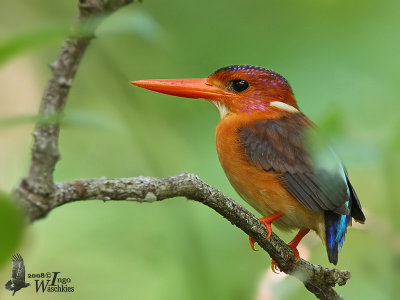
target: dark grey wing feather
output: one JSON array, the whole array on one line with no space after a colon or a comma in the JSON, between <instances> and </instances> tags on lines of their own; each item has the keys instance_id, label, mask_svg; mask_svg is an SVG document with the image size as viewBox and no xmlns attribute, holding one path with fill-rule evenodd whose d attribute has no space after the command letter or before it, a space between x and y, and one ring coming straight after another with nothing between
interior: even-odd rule
<instances>
[{"instance_id":1,"label":"dark grey wing feather","mask_svg":"<svg viewBox=\"0 0 400 300\"><path fill-rule=\"evenodd\" d=\"M358 222L364 224L366 219L366 218L362 210L361 204L355 191L352 185L351 184L347 174L347 172L345 169L347 183L349 187L351 200L352 205L351 206L351 216Z\"/></svg>"},{"instance_id":2,"label":"dark grey wing feather","mask_svg":"<svg viewBox=\"0 0 400 300\"><path fill-rule=\"evenodd\" d=\"M238 129L239 141L249 161L258 167L279 174L285 188L303 205L310 210L318 212L331 211L341 214L349 214L351 210L345 205L350 196L343 168L330 148L325 146L323 155L313 155L312 146L308 145L307 136L308 131L315 131L307 117L300 113L285 116L277 120L259 120Z\"/></svg>"},{"instance_id":3,"label":"dark grey wing feather","mask_svg":"<svg viewBox=\"0 0 400 300\"><path fill-rule=\"evenodd\" d=\"M340 176L340 174L329 174L326 172L315 172L311 171L308 173L292 173L286 172L283 176L285 180L284 182L285 186L293 196L299 188L303 189L305 193L295 199L298 200L306 207L312 210L321 212L322 211L333 211L340 214L349 214L349 210L345 203L349 198L345 181ZM311 176L314 179L310 179Z\"/></svg>"}]
</instances>

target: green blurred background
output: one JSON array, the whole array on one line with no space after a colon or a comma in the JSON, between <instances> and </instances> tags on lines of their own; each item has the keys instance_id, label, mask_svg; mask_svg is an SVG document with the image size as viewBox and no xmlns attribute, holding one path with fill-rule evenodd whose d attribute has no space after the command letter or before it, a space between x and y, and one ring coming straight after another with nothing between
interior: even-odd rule
<instances>
[{"instance_id":1,"label":"green blurred background","mask_svg":"<svg viewBox=\"0 0 400 300\"><path fill-rule=\"evenodd\" d=\"M169 176L185 171L194 173L250 209L231 188L219 164L214 145L214 129L220 118L215 108L202 100L187 100L149 92L129 85L131 79L205 77L220 67L232 64L252 64L271 68L285 76L291 84L301 108L329 137L346 165L367 216L367 224L350 228L337 267L352 271L352 278L347 285L337 289L349 299L399 299L400 271L400 191L400 103L399 98L400 2L371 0L235 1L144 0L142 4L130 5L108 18L100 27L80 66L67 103L66 120L59 135L62 158L54 174L57 181L91 177ZM11 299L11 293L3 288L10 275L10 253L19 251L24 257L28 274L60 270L62 277L71 277L75 293L35 294L33 286L18 292L15 297L19 299L308 299L312 297L296 279L274 276L268 272L270 259L262 250L256 253L250 250L247 236L209 208L183 199L172 199L163 202L149 204L91 201L71 204L58 208L26 229L16 249L16 238L2 234L0 258L0 299ZM8 193L27 172L30 156L32 121L50 73L48 66L57 57L64 35L77 14L76 1L33 0L29 1L2 0L0 15L0 188ZM304 258L311 252L310 262L330 267L325 250L314 233L306 238L300 251ZM7 203L0 214L2 232L8 232L18 224L17 217L4 218L14 209ZM287 241L294 235L277 233Z\"/></svg>"}]
</instances>

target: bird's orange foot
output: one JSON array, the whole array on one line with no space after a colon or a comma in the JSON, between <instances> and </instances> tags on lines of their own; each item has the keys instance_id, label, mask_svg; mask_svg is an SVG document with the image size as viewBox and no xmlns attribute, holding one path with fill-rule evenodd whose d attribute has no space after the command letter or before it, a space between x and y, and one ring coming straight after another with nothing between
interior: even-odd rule
<instances>
[{"instance_id":1,"label":"bird's orange foot","mask_svg":"<svg viewBox=\"0 0 400 300\"><path fill-rule=\"evenodd\" d=\"M250 245L253 251L258 251L255 247L255 241L254 240L250 235L249 238Z\"/></svg>"},{"instance_id":2,"label":"bird's orange foot","mask_svg":"<svg viewBox=\"0 0 400 300\"><path fill-rule=\"evenodd\" d=\"M292 250L296 259L296 264L300 259L300 257L299 253L297 249L297 245L290 244L293 242L289 242L288 245ZM276 274L279 274L281 271L277 264L276 264L275 260L272 260L271 263L271 267L272 271Z\"/></svg>"},{"instance_id":3,"label":"bird's orange foot","mask_svg":"<svg viewBox=\"0 0 400 300\"><path fill-rule=\"evenodd\" d=\"M297 247L302 238L311 230L309 229L301 229L292 241L288 243L288 245L292 250L296 259L296 263L299 262L300 258L299 252L297 249ZM272 260L271 263L271 268L273 272L277 274L281 271L274 260Z\"/></svg>"},{"instance_id":4,"label":"bird's orange foot","mask_svg":"<svg viewBox=\"0 0 400 300\"><path fill-rule=\"evenodd\" d=\"M298 243L293 243L293 241L292 241L288 243L288 245L292 250L294 254L294 255L296 258L296 264L300 259L299 251L297 249Z\"/></svg>"},{"instance_id":5,"label":"bird's orange foot","mask_svg":"<svg viewBox=\"0 0 400 300\"><path fill-rule=\"evenodd\" d=\"M279 267L277 265L275 261L276 260L271 260L271 269L275 274L279 274L281 271Z\"/></svg>"},{"instance_id":6,"label":"bird's orange foot","mask_svg":"<svg viewBox=\"0 0 400 300\"><path fill-rule=\"evenodd\" d=\"M275 220L283 216L285 214L278 212L276 213L275 213L259 219L266 227L267 231L267 238L265 239L269 239L272 233L272 230L271 223ZM249 240L252 250L257 251L259 251L255 249L255 242L251 236L249 236Z\"/></svg>"}]
</instances>

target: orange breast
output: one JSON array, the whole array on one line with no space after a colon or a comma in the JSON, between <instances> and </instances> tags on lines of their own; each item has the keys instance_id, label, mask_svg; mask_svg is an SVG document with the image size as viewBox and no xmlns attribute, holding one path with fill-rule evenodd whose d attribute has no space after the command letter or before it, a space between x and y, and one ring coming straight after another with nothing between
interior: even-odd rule
<instances>
[{"instance_id":1,"label":"orange breast","mask_svg":"<svg viewBox=\"0 0 400 300\"><path fill-rule=\"evenodd\" d=\"M247 160L246 154L239 143L238 129L258 119L277 119L282 115L274 109L268 112L248 114L244 113L240 114L229 114L218 124L216 132L216 146L220 162L231 184L242 198L264 216L268 215L275 212L282 212L285 216L273 222L275 225L284 230L289 230L297 228L308 228L318 231L322 220L323 215L307 209L288 193L279 180L277 174L273 172L268 172L254 165Z\"/></svg>"}]
</instances>

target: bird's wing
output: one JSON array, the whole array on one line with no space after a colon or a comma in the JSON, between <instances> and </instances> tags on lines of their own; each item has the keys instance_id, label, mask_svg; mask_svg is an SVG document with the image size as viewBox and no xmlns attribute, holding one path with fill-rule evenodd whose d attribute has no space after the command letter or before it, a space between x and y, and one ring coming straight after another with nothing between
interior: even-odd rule
<instances>
[{"instance_id":1,"label":"bird's wing","mask_svg":"<svg viewBox=\"0 0 400 300\"><path fill-rule=\"evenodd\" d=\"M12 279L20 280L25 281L25 268L23 259L19 253L18 253L12 256Z\"/></svg>"},{"instance_id":2,"label":"bird's wing","mask_svg":"<svg viewBox=\"0 0 400 300\"><path fill-rule=\"evenodd\" d=\"M279 176L283 185L291 195L295 197L302 205L315 212L331 211L342 215L351 213L346 203L350 197L350 193L344 169L331 149L326 144L322 146L317 132L308 118L300 113L288 115L276 120L258 120L239 129L239 141L249 161L258 167L270 172L276 172Z\"/></svg>"}]
</instances>

